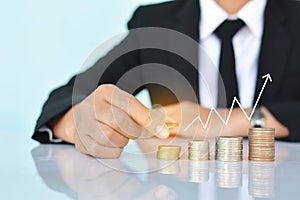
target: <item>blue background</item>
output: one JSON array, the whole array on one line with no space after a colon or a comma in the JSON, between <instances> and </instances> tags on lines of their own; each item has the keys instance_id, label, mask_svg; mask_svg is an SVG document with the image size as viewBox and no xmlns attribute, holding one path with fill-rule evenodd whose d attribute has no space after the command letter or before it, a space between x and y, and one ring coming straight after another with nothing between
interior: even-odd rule
<instances>
[{"instance_id":1,"label":"blue background","mask_svg":"<svg viewBox=\"0 0 300 200\"><path fill-rule=\"evenodd\" d=\"M1 68L0 79L0 89L1 93L0 104L0 133L17 133L28 134L28 138L31 136L36 120L40 113L43 104L47 98L50 91L63 84L73 75L79 71L82 64L92 51L103 42L115 35L126 31L126 24L132 15L133 11L140 5L152 3L162 2L162 0L111 0L107 1L97 0L54 0L50 1L40 0L11 0L11 1L0 1L0 23L1 27L0 48L0 64Z\"/></svg>"}]
</instances>

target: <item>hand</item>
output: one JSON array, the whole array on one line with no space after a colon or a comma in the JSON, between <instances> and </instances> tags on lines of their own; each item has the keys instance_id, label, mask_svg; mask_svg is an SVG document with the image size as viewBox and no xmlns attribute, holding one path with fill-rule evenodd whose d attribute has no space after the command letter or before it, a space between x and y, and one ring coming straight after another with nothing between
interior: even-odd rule
<instances>
[{"instance_id":1,"label":"hand","mask_svg":"<svg viewBox=\"0 0 300 200\"><path fill-rule=\"evenodd\" d=\"M217 109L217 112L213 111L211 113L211 109L202 107L198 104L186 101L164 107L167 116L177 121L181 125L178 127L170 130L172 134L179 136L191 138L197 138L202 139L228 135L233 136L237 136L242 133L246 135L250 124L239 108L233 109L229 122L226 127L224 122L226 121L229 113L229 109ZM249 112L249 108L248 110L245 112ZM201 119L201 123L199 119Z\"/></svg>"},{"instance_id":2,"label":"hand","mask_svg":"<svg viewBox=\"0 0 300 200\"><path fill-rule=\"evenodd\" d=\"M188 137L192 138L193 137L200 137L205 135L206 131L200 124L199 121L195 122L190 127L189 124L199 116L204 123L207 121L209 115L210 109L205 108L198 105L198 104L187 101L182 102L170 105L164 107L167 117L172 119L179 123L179 126L174 128L170 130L172 134L175 134L179 136ZM209 120L208 127L210 123L210 121Z\"/></svg>"},{"instance_id":3,"label":"hand","mask_svg":"<svg viewBox=\"0 0 300 200\"><path fill-rule=\"evenodd\" d=\"M93 93L80 103L68 111L63 117L53 124L52 128L56 136L63 139L68 142L74 143L77 149L83 153L91 155L95 157L104 158L115 158L119 157L123 149L127 144L130 139L135 139L139 137L151 137L155 135L160 138L166 138L169 136L169 132L167 128L164 124L165 120L165 116L160 109L149 110L133 96L125 92L113 85L100 85Z\"/></svg>"}]
</instances>

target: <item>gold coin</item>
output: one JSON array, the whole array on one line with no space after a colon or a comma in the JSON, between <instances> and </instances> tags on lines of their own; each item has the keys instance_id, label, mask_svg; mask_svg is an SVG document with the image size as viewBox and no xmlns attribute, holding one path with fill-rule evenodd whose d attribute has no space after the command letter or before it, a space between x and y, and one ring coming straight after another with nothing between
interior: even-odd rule
<instances>
[{"instance_id":1,"label":"gold coin","mask_svg":"<svg viewBox=\"0 0 300 200\"><path fill-rule=\"evenodd\" d=\"M158 148L157 155L157 159L162 160L178 160L180 157L181 146L173 145L159 145Z\"/></svg>"},{"instance_id":2,"label":"gold coin","mask_svg":"<svg viewBox=\"0 0 300 200\"><path fill-rule=\"evenodd\" d=\"M166 126L167 126L169 130L173 129L179 126L179 123L173 122L175 123L171 122L166 122Z\"/></svg>"}]
</instances>

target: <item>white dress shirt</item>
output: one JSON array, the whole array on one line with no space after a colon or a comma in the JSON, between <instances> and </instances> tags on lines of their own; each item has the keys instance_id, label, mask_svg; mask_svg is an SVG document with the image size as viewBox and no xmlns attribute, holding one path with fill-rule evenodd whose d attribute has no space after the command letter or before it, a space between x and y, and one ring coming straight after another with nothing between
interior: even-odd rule
<instances>
[{"instance_id":1,"label":"white dress shirt","mask_svg":"<svg viewBox=\"0 0 300 200\"><path fill-rule=\"evenodd\" d=\"M264 13L267 1L268 0L250 0L236 15L229 15L213 0L199 0L201 7L200 25L199 26L200 32L199 75L200 100L203 107L211 108L217 106L218 88L218 80L219 72L218 70L221 46L221 42L214 33L214 31L225 19L242 19L245 23L247 25L237 32L233 39L233 44L235 55L236 71L240 102L244 108L248 108L252 107L254 99L256 83L258 67L258 61L264 24Z\"/></svg>"}]
</instances>

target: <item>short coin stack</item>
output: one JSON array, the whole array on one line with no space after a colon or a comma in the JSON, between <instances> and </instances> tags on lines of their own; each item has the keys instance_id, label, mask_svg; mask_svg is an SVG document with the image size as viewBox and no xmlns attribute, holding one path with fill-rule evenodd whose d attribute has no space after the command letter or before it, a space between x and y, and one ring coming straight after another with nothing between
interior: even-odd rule
<instances>
[{"instance_id":1,"label":"short coin stack","mask_svg":"<svg viewBox=\"0 0 300 200\"><path fill-rule=\"evenodd\" d=\"M158 148L157 155L157 159L160 160L179 160L181 148L181 146L171 145L159 145Z\"/></svg>"},{"instance_id":2,"label":"short coin stack","mask_svg":"<svg viewBox=\"0 0 300 200\"><path fill-rule=\"evenodd\" d=\"M243 157L243 138L241 137L223 136L224 137L220 137L217 139L216 146L215 159L219 161L227 161L232 162L237 161L241 161Z\"/></svg>"},{"instance_id":3,"label":"short coin stack","mask_svg":"<svg viewBox=\"0 0 300 200\"><path fill-rule=\"evenodd\" d=\"M249 144L249 160L256 161L266 162L270 162L274 161L275 153L275 149L274 145L275 141L274 135L275 133L275 129L273 128L251 128L250 127L248 136Z\"/></svg>"},{"instance_id":4,"label":"short coin stack","mask_svg":"<svg viewBox=\"0 0 300 200\"><path fill-rule=\"evenodd\" d=\"M193 141L189 141L188 146L188 159L191 160L208 160L210 159L209 146L209 142L204 140L191 140Z\"/></svg>"}]
</instances>

